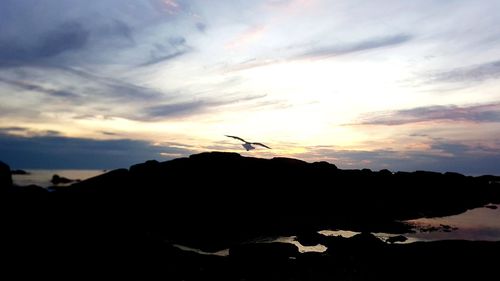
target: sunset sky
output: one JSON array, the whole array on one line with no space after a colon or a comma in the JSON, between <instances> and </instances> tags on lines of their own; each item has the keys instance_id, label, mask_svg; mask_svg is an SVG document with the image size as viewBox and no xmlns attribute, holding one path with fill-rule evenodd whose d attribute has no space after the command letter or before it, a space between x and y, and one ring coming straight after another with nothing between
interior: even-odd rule
<instances>
[{"instance_id":1,"label":"sunset sky","mask_svg":"<svg viewBox=\"0 0 500 281\"><path fill-rule=\"evenodd\" d=\"M234 151L246 156L299 158L308 161L328 161L342 168L453 171L469 174L500 174L500 0L460 1L418 0L253 0L1 0L0 5L0 160L18 168L107 168L124 167L150 159L162 161L205 151ZM233 135L270 145L271 150L260 148L246 153L238 141L224 136Z\"/></svg>"}]
</instances>

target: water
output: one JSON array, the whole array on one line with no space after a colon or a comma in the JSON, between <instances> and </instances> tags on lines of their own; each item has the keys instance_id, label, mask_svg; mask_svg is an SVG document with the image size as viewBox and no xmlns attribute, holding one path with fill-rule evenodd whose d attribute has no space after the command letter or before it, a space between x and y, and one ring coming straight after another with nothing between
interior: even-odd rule
<instances>
[{"instance_id":1,"label":"water","mask_svg":"<svg viewBox=\"0 0 500 281\"><path fill-rule=\"evenodd\" d=\"M56 174L62 177L75 180L77 179L82 180L90 178L104 173L104 170L39 170L25 170L30 174L24 175L13 175L13 180L14 184L21 186L32 185L37 185L43 187L47 187L52 186L51 180L53 175Z\"/></svg>"},{"instance_id":2,"label":"water","mask_svg":"<svg viewBox=\"0 0 500 281\"><path fill-rule=\"evenodd\" d=\"M326 251L327 247L321 244L319 244L312 246L305 246L298 242L296 236L284 236L273 239L270 239L261 241L260 243L272 243L276 242L283 243L287 243L295 245L300 253L315 252L321 253Z\"/></svg>"},{"instance_id":3,"label":"water","mask_svg":"<svg viewBox=\"0 0 500 281\"><path fill-rule=\"evenodd\" d=\"M458 240L485 241L500 241L500 205L489 205L491 208L482 207L473 209L457 215L437 218L424 218L406 221L406 222L414 227L415 233L410 233L402 234L408 239L404 243L410 243L418 241ZM340 236L348 238L360 233L358 232L340 230L323 230L318 233L328 236ZM372 233L377 237L384 241L395 235L388 233Z\"/></svg>"},{"instance_id":4,"label":"water","mask_svg":"<svg viewBox=\"0 0 500 281\"><path fill-rule=\"evenodd\" d=\"M407 236L422 241L453 239L492 241L500 241L500 205L490 205L496 207L496 209L492 209L484 207L470 210L458 215L439 218L425 218L414 220L406 221L416 227L417 232L406 235ZM437 231L424 231L432 228L437 229Z\"/></svg>"},{"instance_id":5,"label":"water","mask_svg":"<svg viewBox=\"0 0 500 281\"><path fill-rule=\"evenodd\" d=\"M265 238L256 240L248 243L275 243L275 242L292 244L296 246L299 253L303 253L314 252L321 253L326 251L327 247L321 244L313 246L305 246L301 244L296 240L297 236L281 236L283 237L271 238ZM197 253L201 255L210 255L226 257L229 256L229 249L224 249L220 251L214 252L206 252L199 249L194 248L181 245L177 244L173 244L173 246L184 251Z\"/></svg>"}]
</instances>

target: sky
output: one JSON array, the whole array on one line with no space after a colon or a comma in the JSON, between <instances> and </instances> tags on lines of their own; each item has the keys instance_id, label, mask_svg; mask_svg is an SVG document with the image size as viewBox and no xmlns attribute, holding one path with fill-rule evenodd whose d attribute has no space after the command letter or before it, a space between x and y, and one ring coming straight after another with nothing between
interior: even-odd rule
<instances>
[{"instance_id":1,"label":"sky","mask_svg":"<svg viewBox=\"0 0 500 281\"><path fill-rule=\"evenodd\" d=\"M341 168L362 168L410 171L418 170L451 171L467 174L500 174L500 21L498 0L407 1L403 0L185 0L1 0L0 8L0 159L16 168L117 168L152 159L163 161L205 151L230 151L257 157L291 157L310 161L327 161ZM271 146L246 152L239 141L224 135L234 135Z\"/></svg>"}]
</instances>

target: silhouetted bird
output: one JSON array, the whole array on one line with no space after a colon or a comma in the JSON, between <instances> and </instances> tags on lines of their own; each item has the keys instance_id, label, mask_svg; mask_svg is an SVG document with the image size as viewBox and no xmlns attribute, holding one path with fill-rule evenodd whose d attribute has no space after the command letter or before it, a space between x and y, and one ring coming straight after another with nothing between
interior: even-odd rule
<instances>
[{"instance_id":1,"label":"silhouetted bird","mask_svg":"<svg viewBox=\"0 0 500 281\"><path fill-rule=\"evenodd\" d=\"M251 145L258 145L266 148L271 149L271 148L261 143L255 142L250 142L246 141L243 139L239 137L235 136L225 135L228 137L234 138L236 139L244 142L245 143L241 145L247 150L247 151L255 149L255 147Z\"/></svg>"}]
</instances>

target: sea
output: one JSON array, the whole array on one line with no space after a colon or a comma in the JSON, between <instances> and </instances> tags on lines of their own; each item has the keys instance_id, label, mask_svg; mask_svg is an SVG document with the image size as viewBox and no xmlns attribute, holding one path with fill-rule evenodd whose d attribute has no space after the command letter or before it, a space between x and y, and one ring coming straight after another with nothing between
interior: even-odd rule
<instances>
[{"instance_id":1,"label":"sea","mask_svg":"<svg viewBox=\"0 0 500 281\"><path fill-rule=\"evenodd\" d=\"M46 188L52 185L51 180L53 175L59 175L59 176L74 180L83 180L102 174L106 172L105 170L70 170L66 169L56 170L48 170L35 169L31 170L24 170L29 173L25 175L13 175L13 180L14 184L21 186L31 185L35 185L40 186Z\"/></svg>"}]
</instances>

